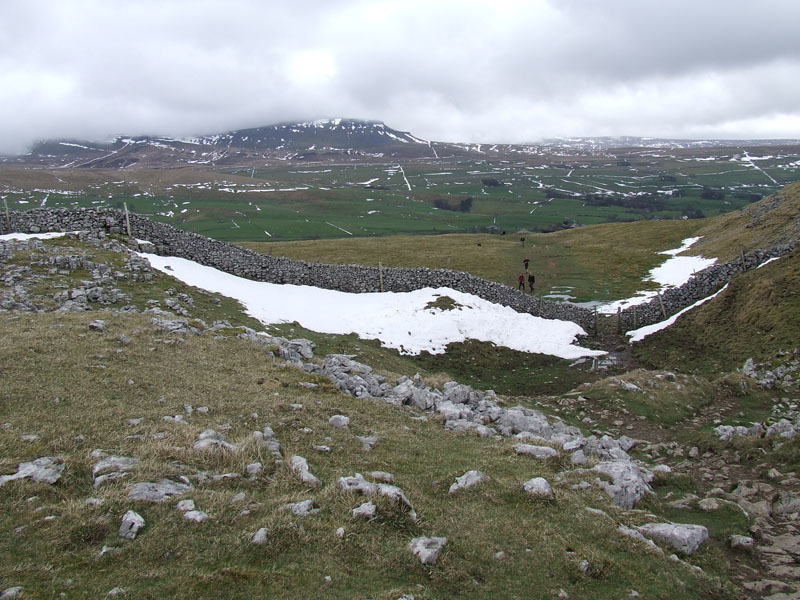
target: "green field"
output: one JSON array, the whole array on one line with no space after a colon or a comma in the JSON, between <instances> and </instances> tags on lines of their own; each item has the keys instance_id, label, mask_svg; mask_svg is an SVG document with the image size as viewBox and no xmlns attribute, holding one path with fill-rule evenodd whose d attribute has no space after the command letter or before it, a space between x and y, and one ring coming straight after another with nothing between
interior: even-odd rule
<instances>
[{"instance_id":1,"label":"green field","mask_svg":"<svg viewBox=\"0 0 800 600\"><path fill-rule=\"evenodd\" d=\"M546 231L617 221L711 217L736 210L798 179L800 151L795 145L781 148L722 148L666 151L633 149L590 154L490 155L465 158L410 160L403 163L278 163L256 168L193 167L155 170L34 169L0 166L0 194L10 210L25 210L41 206L127 206L132 211L214 238L229 241L257 241L360 237L405 234L467 233L490 230L514 235L521 231ZM469 212L457 210L469 198Z\"/></svg>"}]
</instances>

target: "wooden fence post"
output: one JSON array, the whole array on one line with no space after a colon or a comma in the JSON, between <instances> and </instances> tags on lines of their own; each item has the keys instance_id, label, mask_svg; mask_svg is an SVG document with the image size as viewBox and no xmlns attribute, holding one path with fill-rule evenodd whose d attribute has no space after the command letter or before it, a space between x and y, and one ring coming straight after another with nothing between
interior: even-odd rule
<instances>
[{"instance_id":1,"label":"wooden fence post","mask_svg":"<svg viewBox=\"0 0 800 600\"><path fill-rule=\"evenodd\" d=\"M667 316L667 315L663 301L660 291L657 291L657 294L661 310L663 315L666 320Z\"/></svg>"},{"instance_id":2,"label":"wooden fence post","mask_svg":"<svg viewBox=\"0 0 800 600\"><path fill-rule=\"evenodd\" d=\"M3 201L5 212L7 231L9 233L11 233L10 216L6 198L3 198Z\"/></svg>"},{"instance_id":3,"label":"wooden fence post","mask_svg":"<svg viewBox=\"0 0 800 600\"><path fill-rule=\"evenodd\" d=\"M384 292L383 270L382 264L383 263L379 261L379 278L380 292Z\"/></svg>"},{"instance_id":4,"label":"wooden fence post","mask_svg":"<svg viewBox=\"0 0 800 600\"><path fill-rule=\"evenodd\" d=\"M745 259L745 255L744 248L742 245L740 248L741 256L742 270L745 271L747 270Z\"/></svg>"},{"instance_id":5,"label":"wooden fence post","mask_svg":"<svg viewBox=\"0 0 800 600\"><path fill-rule=\"evenodd\" d=\"M622 322L621 311L621 307L618 306L617 319L617 333L620 334L622 333Z\"/></svg>"},{"instance_id":6,"label":"wooden fence post","mask_svg":"<svg viewBox=\"0 0 800 600\"><path fill-rule=\"evenodd\" d=\"M127 230L127 234L130 238L131 234L132 236L131 231L130 222L128 209L127 204L125 201L123 204Z\"/></svg>"},{"instance_id":7,"label":"wooden fence post","mask_svg":"<svg viewBox=\"0 0 800 600\"><path fill-rule=\"evenodd\" d=\"M632 309L633 311L633 328L634 330L638 328L637 318L636 305L633 305Z\"/></svg>"},{"instance_id":8,"label":"wooden fence post","mask_svg":"<svg viewBox=\"0 0 800 600\"><path fill-rule=\"evenodd\" d=\"M598 333L598 311L596 305L594 308L594 332L596 336Z\"/></svg>"}]
</instances>

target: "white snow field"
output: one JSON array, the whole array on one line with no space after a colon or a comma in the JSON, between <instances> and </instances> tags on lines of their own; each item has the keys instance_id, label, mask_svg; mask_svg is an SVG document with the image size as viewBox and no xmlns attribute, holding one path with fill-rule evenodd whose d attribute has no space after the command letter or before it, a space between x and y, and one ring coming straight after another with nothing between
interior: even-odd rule
<instances>
[{"instance_id":1,"label":"white snow field","mask_svg":"<svg viewBox=\"0 0 800 600\"><path fill-rule=\"evenodd\" d=\"M576 336L586 334L581 327L569 321L549 320L522 313L501 305L491 303L476 296L445 288L429 288L403 293L388 292L355 294L304 286L258 282L238 277L185 259L140 253L153 267L190 285L236 299L244 306L247 313L266 325L297 322L306 329L329 334L355 334L364 339L378 339L384 346L396 349L404 354L443 353L449 343L472 339L489 342L523 352L551 355L567 359L602 355L606 352L587 349L574 344ZM454 310L444 310L427 306L442 296L452 298L458 305Z\"/></svg>"},{"instance_id":2,"label":"white snow field","mask_svg":"<svg viewBox=\"0 0 800 600\"><path fill-rule=\"evenodd\" d=\"M684 239L680 248L665 251L658 253L672 256L659 266L652 269L644 281L659 283L659 289L639 292L633 297L604 304L597 307L599 313L606 314L615 314L618 308L624 309L636 305L641 305L656 297L657 293L669 287L679 287L688 281L695 273L712 265L716 262L716 258L706 258L699 256L677 256L682 252L688 249L701 238L697 237Z\"/></svg>"}]
</instances>

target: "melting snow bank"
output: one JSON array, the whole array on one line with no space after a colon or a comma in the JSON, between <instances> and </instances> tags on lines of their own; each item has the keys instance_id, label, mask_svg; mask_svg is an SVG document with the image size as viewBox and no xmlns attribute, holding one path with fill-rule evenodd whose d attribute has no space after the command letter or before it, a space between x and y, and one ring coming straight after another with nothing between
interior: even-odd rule
<instances>
[{"instance_id":1,"label":"melting snow bank","mask_svg":"<svg viewBox=\"0 0 800 600\"><path fill-rule=\"evenodd\" d=\"M628 331L627 334L630 338L630 342L642 341L646 336L668 327L675 323L680 316L696 307L697 307L717 296L727 288L729 284L725 284L722 288L715 293L702 299L687 307L663 321L634 330Z\"/></svg>"},{"instance_id":2,"label":"melting snow bank","mask_svg":"<svg viewBox=\"0 0 800 600\"><path fill-rule=\"evenodd\" d=\"M663 264L651 270L649 275L643 281L652 281L660 285L660 289L640 292L634 297L605 304L598 306L598 312L604 314L615 314L619 308L624 309L636 305L644 304L656 296L658 292L667 287L679 287L691 279L695 272L702 270L716 263L716 258L706 258L698 256L676 256L689 248L701 238L699 237L684 239L680 248L665 251L658 254L671 255Z\"/></svg>"},{"instance_id":3,"label":"melting snow bank","mask_svg":"<svg viewBox=\"0 0 800 600\"><path fill-rule=\"evenodd\" d=\"M590 350L573 344L577 336L587 334L579 325L568 321L548 320L491 303L476 296L445 288L430 288L400 293L393 292L356 294L305 286L259 282L242 278L181 258L139 253L155 268L193 286L232 297L243 304L247 313L265 324L298 322L307 329L328 334L355 334L362 338L380 340L384 346L396 349L405 354L418 354L425 350L433 354L445 352L447 344L472 339L489 342L523 352L545 354L567 359L604 355L603 351ZM431 305L445 295L457 303L453 309L442 309Z\"/></svg>"},{"instance_id":4,"label":"melting snow bank","mask_svg":"<svg viewBox=\"0 0 800 600\"><path fill-rule=\"evenodd\" d=\"M52 239L62 237L67 234L64 232L47 232L45 233L12 233L0 235L0 241L9 241L13 240L18 241L24 241L32 239Z\"/></svg>"}]
</instances>

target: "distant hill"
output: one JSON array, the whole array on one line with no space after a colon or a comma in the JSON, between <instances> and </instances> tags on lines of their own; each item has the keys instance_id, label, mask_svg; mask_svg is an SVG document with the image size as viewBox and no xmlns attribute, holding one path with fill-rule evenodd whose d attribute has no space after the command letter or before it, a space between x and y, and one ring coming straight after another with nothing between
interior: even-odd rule
<instances>
[{"instance_id":1,"label":"distant hill","mask_svg":"<svg viewBox=\"0 0 800 600\"><path fill-rule=\"evenodd\" d=\"M396 130L379 121L337 118L307 122L275 124L223 133L179 138L159 136L118 136L111 141L101 142L75 139L45 140L38 143L25 155L14 157L0 157L2 163L67 168L117 169L122 168L167 168L194 165L236 166L245 167L263 165L265 161L316 161L357 160L361 161L492 156L510 159L556 153L577 156L626 148L661 149L693 151L723 147L760 147L800 145L800 140L675 140L635 137L585 137L549 139L535 144L506 144L435 142L424 140L408 132Z\"/></svg>"},{"instance_id":2,"label":"distant hill","mask_svg":"<svg viewBox=\"0 0 800 600\"><path fill-rule=\"evenodd\" d=\"M131 137L119 136L110 142L102 143L80 140L45 140L35 145L29 154L9 160L8 162L75 168L126 168L135 167L160 168L185 165L210 164L225 166L245 166L255 161L262 163L266 160L320 160L336 158L373 159L397 157L405 158L436 157L431 144L408 133L392 129L381 122L349 119L334 119L300 123L285 123L212 135L180 138L144 136Z\"/></svg>"}]
</instances>

